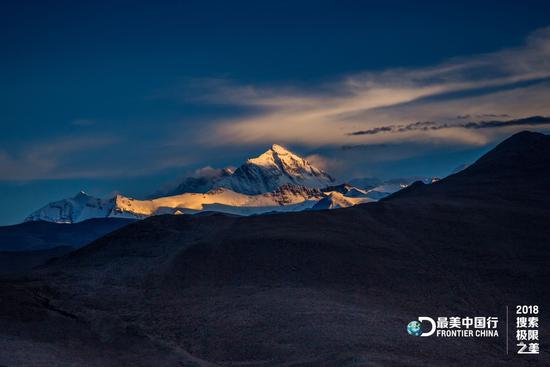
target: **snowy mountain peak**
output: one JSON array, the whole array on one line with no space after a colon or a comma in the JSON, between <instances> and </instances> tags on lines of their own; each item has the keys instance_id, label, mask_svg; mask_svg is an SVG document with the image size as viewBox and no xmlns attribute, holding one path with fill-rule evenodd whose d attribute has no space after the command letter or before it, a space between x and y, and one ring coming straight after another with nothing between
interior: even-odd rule
<instances>
[{"instance_id":1,"label":"snowy mountain peak","mask_svg":"<svg viewBox=\"0 0 550 367\"><path fill-rule=\"evenodd\" d=\"M270 149L265 152L258 157L247 160L247 163L250 163L260 165L276 165L281 162L287 165L292 165L311 166L311 164L304 159L293 153L287 149L277 144L273 144Z\"/></svg>"},{"instance_id":2,"label":"snowy mountain peak","mask_svg":"<svg viewBox=\"0 0 550 367\"><path fill-rule=\"evenodd\" d=\"M60 223L73 223L92 218L106 217L112 209L112 200L106 199L101 199L90 196L81 191L75 196L71 198L52 202L32 213L24 221L29 221L42 220Z\"/></svg>"},{"instance_id":3,"label":"snowy mountain peak","mask_svg":"<svg viewBox=\"0 0 550 367\"><path fill-rule=\"evenodd\" d=\"M359 204L371 202L376 200L374 200L365 196L359 197L349 197L337 191L332 191L326 196L317 202L312 208L314 210L321 210L330 209L345 208L353 206Z\"/></svg>"},{"instance_id":4,"label":"snowy mountain peak","mask_svg":"<svg viewBox=\"0 0 550 367\"><path fill-rule=\"evenodd\" d=\"M251 163L253 164L269 166L270 165L276 164L277 159L287 158L302 159L278 144L273 144L270 149L265 152L258 157L247 160L247 163Z\"/></svg>"},{"instance_id":5,"label":"snowy mountain peak","mask_svg":"<svg viewBox=\"0 0 550 367\"><path fill-rule=\"evenodd\" d=\"M30 221L41 220L62 223L74 223L93 218L115 217L140 219L152 215L194 213L205 211L217 211L242 215L257 214L278 211L290 211L310 209L327 209L342 208L381 199L419 179L427 184L435 181L431 178L409 178L384 181L373 178L353 180L361 185L342 184L336 185L332 177L303 158L280 145L274 143L268 150L256 157L249 159L235 170L228 168L218 169L207 166L196 171L172 190L160 191L144 200L116 194L104 199L91 196L82 190L72 197L52 202L30 214L25 220Z\"/></svg>"},{"instance_id":6,"label":"snowy mountain peak","mask_svg":"<svg viewBox=\"0 0 550 367\"><path fill-rule=\"evenodd\" d=\"M320 169L314 166L306 160L277 144L273 144L270 149L259 156L255 158L248 159L244 164L237 168L233 174L217 182L213 187L224 187L240 193L249 194L257 194L270 192L286 184L292 184L315 188L321 188L332 184L334 180L332 177Z\"/></svg>"},{"instance_id":7,"label":"snowy mountain peak","mask_svg":"<svg viewBox=\"0 0 550 367\"><path fill-rule=\"evenodd\" d=\"M289 150L280 145L276 144L274 144L271 146L271 150L280 154L292 154Z\"/></svg>"}]
</instances>

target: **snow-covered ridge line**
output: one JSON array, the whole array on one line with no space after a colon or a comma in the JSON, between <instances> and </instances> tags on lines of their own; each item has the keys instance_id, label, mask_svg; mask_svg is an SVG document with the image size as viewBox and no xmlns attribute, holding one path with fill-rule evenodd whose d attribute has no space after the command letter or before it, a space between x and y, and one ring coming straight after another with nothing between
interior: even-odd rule
<instances>
[{"instance_id":1,"label":"snow-covered ridge line","mask_svg":"<svg viewBox=\"0 0 550 367\"><path fill-rule=\"evenodd\" d=\"M270 149L257 157L249 159L234 171L230 169L211 170L208 176L189 177L168 194L163 195L155 194L151 199L141 200L119 195L103 200L80 191L76 196L50 203L29 215L24 221L41 220L60 223L74 223L93 218L113 217L142 219L149 216L163 214L192 214L204 211L215 211L243 215L259 214L277 211L296 211L310 209L328 209L341 208L378 200L413 183L410 179L394 180L385 182L373 178L357 179L362 187L345 184L335 185L335 180L328 174L297 155L275 143ZM423 179L426 184L430 180Z\"/></svg>"},{"instance_id":2,"label":"snow-covered ridge line","mask_svg":"<svg viewBox=\"0 0 550 367\"><path fill-rule=\"evenodd\" d=\"M244 215L258 214L275 211L294 211L307 209L312 207L324 196L320 190L288 185L280 188L273 192L255 195L240 194L228 189L222 188L213 189L207 193L188 193L149 200L141 200L119 195L109 199L100 199L81 192L74 197L53 202L38 210L27 217L25 221L42 220L61 223L74 223L93 218L115 217L122 218L135 218L139 219L154 215L165 214L192 214L203 211L216 211Z\"/></svg>"},{"instance_id":3,"label":"snow-covered ridge line","mask_svg":"<svg viewBox=\"0 0 550 367\"><path fill-rule=\"evenodd\" d=\"M258 194L271 192L286 184L298 185L313 188L322 188L333 184L335 181L331 176L322 170L314 166L309 162L279 145L273 144L271 148L259 156L248 160L230 175L214 183L213 187L221 187L230 189L236 192L247 194Z\"/></svg>"}]
</instances>

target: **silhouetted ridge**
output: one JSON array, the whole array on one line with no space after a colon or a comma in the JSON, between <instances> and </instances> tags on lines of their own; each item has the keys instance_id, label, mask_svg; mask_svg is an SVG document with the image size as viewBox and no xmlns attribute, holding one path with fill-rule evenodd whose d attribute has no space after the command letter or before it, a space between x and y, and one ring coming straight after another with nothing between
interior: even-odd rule
<instances>
[{"instance_id":1,"label":"silhouetted ridge","mask_svg":"<svg viewBox=\"0 0 550 367\"><path fill-rule=\"evenodd\" d=\"M84 362L74 366L98 367L131 366L321 366L330 367L415 365L465 366L475 360L478 366L528 366L533 360L507 357L502 336L473 342L470 338L455 338L452 343L432 338L420 342L405 332L405 325L418 315L494 315L500 317L499 332L504 329L505 306L517 304L550 304L550 245L549 169L539 169L548 159L548 138L539 134L521 133L505 141L470 168L433 184L414 183L389 200L337 210L236 217L218 214L156 216L132 223L34 271L29 283L0 282L0 351L23 350L30 365L60 365L56 363L44 364L41 349L47 340L63 359L77 351L86 351ZM549 308L541 307L540 318L550 319ZM541 341L550 336L543 327ZM433 363L422 363L429 355ZM13 339L21 340L14 348Z\"/></svg>"},{"instance_id":2,"label":"silhouetted ridge","mask_svg":"<svg viewBox=\"0 0 550 367\"><path fill-rule=\"evenodd\" d=\"M115 218L94 218L75 224L64 224L41 221L24 222L19 224L0 227L0 251L19 251L40 250L52 248L60 246L66 246L78 248L108 233L125 226L135 221L131 219Z\"/></svg>"},{"instance_id":3,"label":"silhouetted ridge","mask_svg":"<svg viewBox=\"0 0 550 367\"><path fill-rule=\"evenodd\" d=\"M541 169L548 168L550 163L550 136L534 132L524 131L514 135L500 143L493 149L481 157L472 165L462 172L467 173L483 170L488 173L497 170L508 170L513 169L515 175L535 169Z\"/></svg>"},{"instance_id":4,"label":"silhouetted ridge","mask_svg":"<svg viewBox=\"0 0 550 367\"><path fill-rule=\"evenodd\" d=\"M526 201L541 204L550 200L548 193L550 186L550 176L547 171L550 166L550 136L539 133L524 131L512 136L499 144L466 169L443 179L431 185L413 185L390 196L385 200L406 199L419 199L428 200L432 198L456 200L457 199L470 199L487 201L491 200Z\"/></svg>"}]
</instances>

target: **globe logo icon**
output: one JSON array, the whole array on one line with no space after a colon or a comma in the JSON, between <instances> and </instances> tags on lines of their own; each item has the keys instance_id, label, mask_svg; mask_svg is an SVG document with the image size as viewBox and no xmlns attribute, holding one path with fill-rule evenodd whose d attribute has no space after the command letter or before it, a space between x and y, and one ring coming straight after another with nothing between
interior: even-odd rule
<instances>
[{"instance_id":1,"label":"globe logo icon","mask_svg":"<svg viewBox=\"0 0 550 367\"><path fill-rule=\"evenodd\" d=\"M421 323L420 322L415 320L416 321L411 321L407 326L407 331L410 335L419 336L422 334L421 325Z\"/></svg>"}]
</instances>

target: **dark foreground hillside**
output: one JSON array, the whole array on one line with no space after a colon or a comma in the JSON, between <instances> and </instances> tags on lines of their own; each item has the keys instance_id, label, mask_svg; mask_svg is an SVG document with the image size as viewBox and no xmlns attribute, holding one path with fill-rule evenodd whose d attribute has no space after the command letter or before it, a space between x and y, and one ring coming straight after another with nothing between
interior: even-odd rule
<instances>
[{"instance_id":1,"label":"dark foreground hillside","mask_svg":"<svg viewBox=\"0 0 550 367\"><path fill-rule=\"evenodd\" d=\"M522 132L507 140L466 170L427 187L418 184L383 201L340 210L280 214L251 217L232 217L216 214L197 216L160 216L133 223L39 269L26 279L0 282L0 366L450 366L545 366L550 364L548 318L550 271L550 170L550 136ZM406 334L406 323L420 316L499 316L501 337L492 339L414 337ZM517 357L514 338L510 340L510 355L506 355L505 310L517 304L537 304L541 306L541 355Z\"/></svg>"},{"instance_id":2,"label":"dark foreground hillside","mask_svg":"<svg viewBox=\"0 0 550 367\"><path fill-rule=\"evenodd\" d=\"M31 221L9 226L0 226L0 251L25 251L44 250L62 246L66 246L76 248L81 247L102 236L135 221L134 219L114 218L94 218L79 223L69 224L55 223L43 221Z\"/></svg>"},{"instance_id":3,"label":"dark foreground hillside","mask_svg":"<svg viewBox=\"0 0 550 367\"><path fill-rule=\"evenodd\" d=\"M95 240L106 234L136 221L132 219L116 218L96 218L73 224L65 224L42 221L33 221L7 226L0 226L0 276L14 276L31 271L34 267L42 265L51 259L66 254Z\"/></svg>"}]
</instances>

